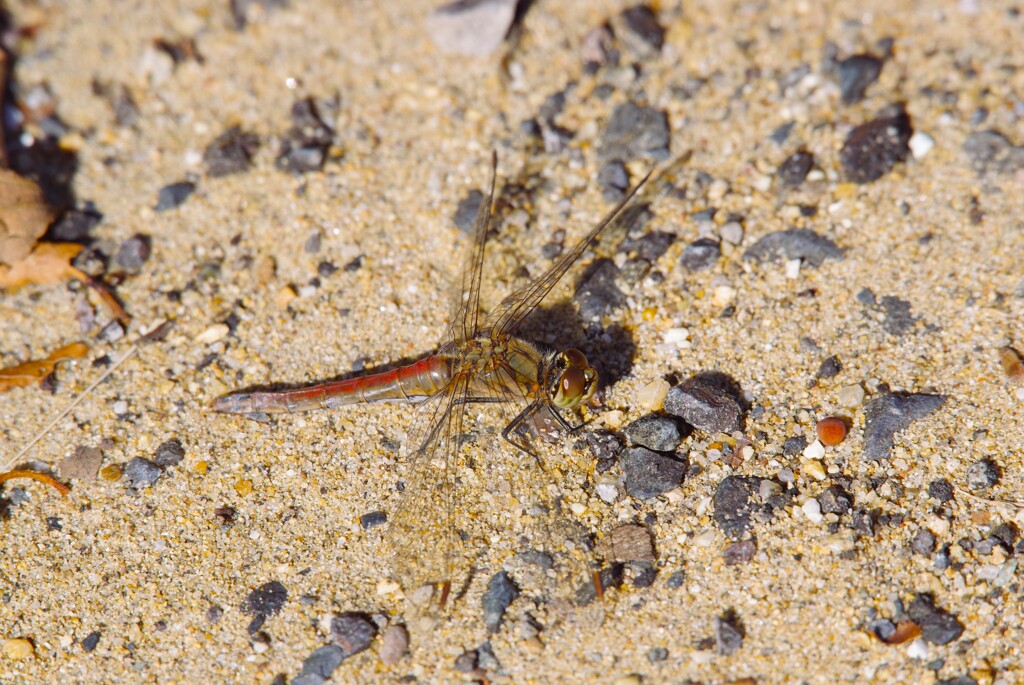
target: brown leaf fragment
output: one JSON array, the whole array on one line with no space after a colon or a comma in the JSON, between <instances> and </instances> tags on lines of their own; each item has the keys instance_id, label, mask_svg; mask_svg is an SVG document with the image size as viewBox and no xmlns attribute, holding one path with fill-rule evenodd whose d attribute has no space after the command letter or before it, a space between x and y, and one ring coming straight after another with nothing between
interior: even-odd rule
<instances>
[{"instance_id":1,"label":"brown leaf fragment","mask_svg":"<svg viewBox=\"0 0 1024 685\"><path fill-rule=\"evenodd\" d=\"M99 448L88 446L78 446L74 453L61 461L58 468L61 477L65 479L75 479L85 481L91 481L95 479L102 463L103 455Z\"/></svg>"},{"instance_id":2,"label":"brown leaf fragment","mask_svg":"<svg viewBox=\"0 0 1024 685\"><path fill-rule=\"evenodd\" d=\"M70 262L83 249L82 245L71 243L38 243L28 256L10 266L0 265L0 288L16 289L28 284L38 284L45 285L58 283L71 276L77 276L78 270L71 266Z\"/></svg>"},{"instance_id":3,"label":"brown leaf fragment","mask_svg":"<svg viewBox=\"0 0 1024 685\"><path fill-rule=\"evenodd\" d=\"M606 536L598 542L598 551L607 561L612 562L641 561L652 562L656 559L650 532L644 526L636 524L624 524L615 528Z\"/></svg>"},{"instance_id":4,"label":"brown leaf fragment","mask_svg":"<svg viewBox=\"0 0 1024 685\"><path fill-rule=\"evenodd\" d=\"M83 342L76 342L67 345L51 353L47 358L40 360L32 360L0 370L0 392L6 392L9 388L27 386L48 376L54 369L58 363L65 360L81 358L87 353L88 348Z\"/></svg>"},{"instance_id":5,"label":"brown leaf fragment","mask_svg":"<svg viewBox=\"0 0 1024 685\"><path fill-rule=\"evenodd\" d=\"M1020 352L1011 347L1004 347L999 349L999 358L1005 375L1009 379L1020 384L1024 384L1024 365Z\"/></svg>"},{"instance_id":6,"label":"brown leaf fragment","mask_svg":"<svg viewBox=\"0 0 1024 685\"><path fill-rule=\"evenodd\" d=\"M0 169L0 263L13 265L28 256L39 237L44 233L54 217L54 212L46 202L42 192L37 184L8 169Z\"/></svg>"}]
</instances>

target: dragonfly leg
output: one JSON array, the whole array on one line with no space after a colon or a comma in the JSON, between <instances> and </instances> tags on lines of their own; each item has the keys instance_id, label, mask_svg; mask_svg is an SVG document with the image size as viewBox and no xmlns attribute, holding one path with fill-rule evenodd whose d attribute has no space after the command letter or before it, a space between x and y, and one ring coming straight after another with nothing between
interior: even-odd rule
<instances>
[{"instance_id":1,"label":"dragonfly leg","mask_svg":"<svg viewBox=\"0 0 1024 685\"><path fill-rule=\"evenodd\" d=\"M538 464L541 464L541 459L533 450L524 444L516 441L512 436L515 430L529 417L538 410L536 403L531 403L520 412L501 432L502 438L515 447L536 460Z\"/></svg>"}]
</instances>

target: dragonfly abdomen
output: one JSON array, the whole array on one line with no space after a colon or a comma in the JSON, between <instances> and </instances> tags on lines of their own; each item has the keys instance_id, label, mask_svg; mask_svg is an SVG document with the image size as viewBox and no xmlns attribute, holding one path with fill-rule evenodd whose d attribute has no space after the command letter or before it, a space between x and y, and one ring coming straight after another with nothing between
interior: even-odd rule
<instances>
[{"instance_id":1,"label":"dragonfly abdomen","mask_svg":"<svg viewBox=\"0 0 1024 685\"><path fill-rule=\"evenodd\" d=\"M392 401L418 401L436 394L442 390L451 379L451 359L444 355L434 355L411 364L388 371L345 380L325 382L299 388L274 391L237 392L220 397L211 405L214 411L239 414L264 412L269 413L297 412L322 408L331 408L347 404Z\"/></svg>"}]
</instances>

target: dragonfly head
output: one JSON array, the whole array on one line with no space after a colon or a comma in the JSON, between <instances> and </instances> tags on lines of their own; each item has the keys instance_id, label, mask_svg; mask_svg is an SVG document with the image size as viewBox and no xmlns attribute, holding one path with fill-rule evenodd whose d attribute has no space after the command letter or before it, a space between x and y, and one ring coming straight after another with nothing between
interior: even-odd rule
<instances>
[{"instance_id":1,"label":"dragonfly head","mask_svg":"<svg viewBox=\"0 0 1024 685\"><path fill-rule=\"evenodd\" d=\"M590 399L596 390L598 379L596 370L591 367L583 353L575 349L569 349L559 353L555 356L549 377L551 380L548 394L554 406L560 409L570 409Z\"/></svg>"}]
</instances>

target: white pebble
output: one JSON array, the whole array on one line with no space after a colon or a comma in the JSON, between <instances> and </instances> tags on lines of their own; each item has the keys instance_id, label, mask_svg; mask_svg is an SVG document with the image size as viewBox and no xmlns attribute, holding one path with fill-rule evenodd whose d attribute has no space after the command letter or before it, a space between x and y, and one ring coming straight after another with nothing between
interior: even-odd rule
<instances>
[{"instance_id":1,"label":"white pebble","mask_svg":"<svg viewBox=\"0 0 1024 685\"><path fill-rule=\"evenodd\" d=\"M738 222L732 221L724 224L718 229L718 233L723 241L735 245L741 244L743 237L743 228Z\"/></svg>"},{"instance_id":2,"label":"white pebble","mask_svg":"<svg viewBox=\"0 0 1024 685\"><path fill-rule=\"evenodd\" d=\"M850 385L840 389L837 394L837 400L839 404L845 407L856 407L861 405L865 396L865 390L859 385Z\"/></svg>"},{"instance_id":3,"label":"white pebble","mask_svg":"<svg viewBox=\"0 0 1024 685\"><path fill-rule=\"evenodd\" d=\"M923 660L928 658L929 651L927 644L924 639L919 637L911 642L907 649L907 654L909 658Z\"/></svg>"},{"instance_id":4,"label":"white pebble","mask_svg":"<svg viewBox=\"0 0 1024 685\"><path fill-rule=\"evenodd\" d=\"M218 323L209 327L200 333L195 338L195 342L203 345L212 343L220 340L230 332L229 326L224 323Z\"/></svg>"},{"instance_id":5,"label":"white pebble","mask_svg":"<svg viewBox=\"0 0 1024 685\"><path fill-rule=\"evenodd\" d=\"M806 517L813 523L820 523L823 519L819 502L816 499L810 498L800 507Z\"/></svg>"},{"instance_id":6,"label":"white pebble","mask_svg":"<svg viewBox=\"0 0 1024 685\"><path fill-rule=\"evenodd\" d=\"M663 405L670 388L668 381L662 378L657 378L640 389L637 393L637 403L644 409L650 411L660 411Z\"/></svg>"},{"instance_id":7,"label":"white pebble","mask_svg":"<svg viewBox=\"0 0 1024 685\"><path fill-rule=\"evenodd\" d=\"M815 440L808 444L803 451L803 455L806 459L813 460L818 460L824 457L825 451L823 444L819 440Z\"/></svg>"},{"instance_id":8,"label":"white pebble","mask_svg":"<svg viewBox=\"0 0 1024 685\"><path fill-rule=\"evenodd\" d=\"M664 333L663 340L666 344L680 345L688 340L689 336L689 332L687 328L679 327L671 328Z\"/></svg>"},{"instance_id":9,"label":"white pebble","mask_svg":"<svg viewBox=\"0 0 1024 685\"><path fill-rule=\"evenodd\" d=\"M799 277L802 263L801 259L798 258L785 261L785 276L789 279L795 279Z\"/></svg>"},{"instance_id":10,"label":"white pebble","mask_svg":"<svg viewBox=\"0 0 1024 685\"><path fill-rule=\"evenodd\" d=\"M700 547L709 547L714 544L717 537L716 532L712 529L708 529L708 530L698 535L693 538L693 543Z\"/></svg>"},{"instance_id":11,"label":"white pebble","mask_svg":"<svg viewBox=\"0 0 1024 685\"><path fill-rule=\"evenodd\" d=\"M927 155L934 146L934 140L928 135L919 131L912 135L908 142L911 153L915 159L921 159Z\"/></svg>"},{"instance_id":12,"label":"white pebble","mask_svg":"<svg viewBox=\"0 0 1024 685\"><path fill-rule=\"evenodd\" d=\"M618 497L618 492L617 488L614 484L606 483L603 483L595 485L595 492L601 500L608 504L614 503Z\"/></svg>"},{"instance_id":13,"label":"white pebble","mask_svg":"<svg viewBox=\"0 0 1024 685\"><path fill-rule=\"evenodd\" d=\"M126 414L128 411L128 403L123 400L119 400L114 403L113 408L114 413L119 416Z\"/></svg>"},{"instance_id":14,"label":"white pebble","mask_svg":"<svg viewBox=\"0 0 1024 685\"><path fill-rule=\"evenodd\" d=\"M728 306L735 298L737 293L736 289L730 286L722 285L714 288L712 296L712 301L716 306L721 307Z\"/></svg>"}]
</instances>

